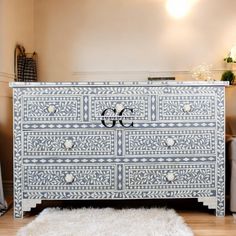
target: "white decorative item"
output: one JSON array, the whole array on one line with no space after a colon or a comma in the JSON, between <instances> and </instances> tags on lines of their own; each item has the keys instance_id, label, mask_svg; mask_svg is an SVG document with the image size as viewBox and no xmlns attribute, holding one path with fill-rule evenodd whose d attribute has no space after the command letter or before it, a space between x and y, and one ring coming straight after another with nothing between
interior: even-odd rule
<instances>
[{"instance_id":1,"label":"white decorative item","mask_svg":"<svg viewBox=\"0 0 236 236\"><path fill-rule=\"evenodd\" d=\"M116 112L119 113L124 109L124 108L123 104L119 103L117 104L116 105Z\"/></svg>"},{"instance_id":2,"label":"white decorative item","mask_svg":"<svg viewBox=\"0 0 236 236\"><path fill-rule=\"evenodd\" d=\"M236 46L233 46L230 51L230 57L232 58L233 62L236 62Z\"/></svg>"},{"instance_id":3,"label":"white decorative item","mask_svg":"<svg viewBox=\"0 0 236 236\"><path fill-rule=\"evenodd\" d=\"M191 110L191 105L189 104L185 104L183 108L184 111L186 112L190 112Z\"/></svg>"},{"instance_id":4,"label":"white decorative item","mask_svg":"<svg viewBox=\"0 0 236 236\"><path fill-rule=\"evenodd\" d=\"M72 183L74 179L74 176L71 174L66 174L65 179L67 183Z\"/></svg>"},{"instance_id":5,"label":"white decorative item","mask_svg":"<svg viewBox=\"0 0 236 236\"><path fill-rule=\"evenodd\" d=\"M211 81L213 80L213 76L211 71L212 69L212 65L206 64L202 64L196 67L192 70L192 77L196 80Z\"/></svg>"},{"instance_id":6,"label":"white decorative item","mask_svg":"<svg viewBox=\"0 0 236 236\"><path fill-rule=\"evenodd\" d=\"M231 67L227 69L232 69L232 66L235 62L236 64L236 45L234 46L233 46L228 54L224 59L225 62L226 60L227 64L228 65Z\"/></svg>"},{"instance_id":7,"label":"white decorative item","mask_svg":"<svg viewBox=\"0 0 236 236\"><path fill-rule=\"evenodd\" d=\"M170 138L167 138L166 141L167 146L170 147L174 145L175 143L174 139Z\"/></svg>"},{"instance_id":8,"label":"white decorative item","mask_svg":"<svg viewBox=\"0 0 236 236\"><path fill-rule=\"evenodd\" d=\"M169 173L168 172L166 176L168 181L172 181L176 178L175 177L174 173L170 172Z\"/></svg>"},{"instance_id":9,"label":"white decorative item","mask_svg":"<svg viewBox=\"0 0 236 236\"><path fill-rule=\"evenodd\" d=\"M54 105L50 105L48 108L48 112L51 113L55 113L56 109Z\"/></svg>"},{"instance_id":10,"label":"white decorative item","mask_svg":"<svg viewBox=\"0 0 236 236\"><path fill-rule=\"evenodd\" d=\"M67 149L71 149L72 148L74 144L72 140L66 140L64 143L65 148Z\"/></svg>"},{"instance_id":11,"label":"white decorative item","mask_svg":"<svg viewBox=\"0 0 236 236\"><path fill-rule=\"evenodd\" d=\"M225 166L224 113L224 86L229 83L221 81L208 82L204 81L161 81L159 82L133 82L85 83L11 83L14 91L14 214L16 218L23 217L23 213L43 200L110 199L149 199L172 198L196 198L216 209L216 216L224 216L225 202L224 197L225 189L224 170ZM114 111L115 107L122 113L122 108L130 111L116 119L112 111L108 126L102 114L107 110ZM56 117L47 111L48 104L52 104L57 108Z\"/></svg>"}]
</instances>

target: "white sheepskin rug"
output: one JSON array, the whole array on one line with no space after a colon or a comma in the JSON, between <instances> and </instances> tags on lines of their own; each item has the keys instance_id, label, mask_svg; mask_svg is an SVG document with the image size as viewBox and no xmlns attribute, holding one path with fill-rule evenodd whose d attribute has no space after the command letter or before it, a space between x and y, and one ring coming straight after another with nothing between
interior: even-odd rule
<instances>
[{"instance_id":1,"label":"white sheepskin rug","mask_svg":"<svg viewBox=\"0 0 236 236\"><path fill-rule=\"evenodd\" d=\"M38 217L29 224L21 229L16 236L193 236L193 233L189 227L185 224L183 219L173 210L153 208L149 209L125 209L119 210L110 208L100 209L89 208L75 209L71 210L67 209L60 210L59 208L47 208Z\"/></svg>"}]
</instances>

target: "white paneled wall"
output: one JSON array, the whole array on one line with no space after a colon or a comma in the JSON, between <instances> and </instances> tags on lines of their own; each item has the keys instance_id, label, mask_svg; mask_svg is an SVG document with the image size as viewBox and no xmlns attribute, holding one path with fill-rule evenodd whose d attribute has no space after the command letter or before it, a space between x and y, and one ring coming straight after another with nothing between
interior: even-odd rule
<instances>
[{"instance_id":1,"label":"white paneled wall","mask_svg":"<svg viewBox=\"0 0 236 236\"><path fill-rule=\"evenodd\" d=\"M40 79L44 81L85 80L92 78L96 80L121 80L134 79L136 74L138 80L145 80L148 75L165 75L174 74L179 79L191 79L190 69L202 63L212 64L218 78L224 68L223 58L233 44L236 44L236 31L233 22L236 22L236 0L206 0L196 0L194 5L184 18L176 20L167 13L165 6L166 0L69 0L41 0L35 2L35 45L40 57Z\"/></svg>"}]
</instances>

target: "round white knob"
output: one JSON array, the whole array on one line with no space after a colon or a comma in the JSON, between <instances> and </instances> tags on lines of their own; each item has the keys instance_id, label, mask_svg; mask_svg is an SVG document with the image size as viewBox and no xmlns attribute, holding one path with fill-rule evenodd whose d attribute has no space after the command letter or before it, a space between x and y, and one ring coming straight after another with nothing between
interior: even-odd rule
<instances>
[{"instance_id":1,"label":"round white knob","mask_svg":"<svg viewBox=\"0 0 236 236\"><path fill-rule=\"evenodd\" d=\"M48 108L48 112L51 113L55 113L56 109L54 105L50 105Z\"/></svg>"},{"instance_id":2,"label":"round white knob","mask_svg":"<svg viewBox=\"0 0 236 236\"><path fill-rule=\"evenodd\" d=\"M69 183L73 182L74 178L75 177L71 174L66 174L65 179L66 182Z\"/></svg>"},{"instance_id":3,"label":"round white knob","mask_svg":"<svg viewBox=\"0 0 236 236\"><path fill-rule=\"evenodd\" d=\"M183 108L184 111L186 112L190 112L191 110L191 105L189 104L185 104Z\"/></svg>"},{"instance_id":4,"label":"round white knob","mask_svg":"<svg viewBox=\"0 0 236 236\"><path fill-rule=\"evenodd\" d=\"M167 138L166 141L166 145L169 147L173 146L175 142L174 139L170 138Z\"/></svg>"},{"instance_id":5,"label":"round white knob","mask_svg":"<svg viewBox=\"0 0 236 236\"><path fill-rule=\"evenodd\" d=\"M121 104L116 104L116 108L115 108L117 113L120 113L124 108L125 107Z\"/></svg>"},{"instance_id":6,"label":"round white knob","mask_svg":"<svg viewBox=\"0 0 236 236\"><path fill-rule=\"evenodd\" d=\"M175 179L175 175L171 172L167 173L166 177L168 181L173 181Z\"/></svg>"},{"instance_id":7,"label":"round white knob","mask_svg":"<svg viewBox=\"0 0 236 236\"><path fill-rule=\"evenodd\" d=\"M71 149L73 146L74 145L72 140L66 140L64 143L65 148L67 149Z\"/></svg>"}]
</instances>

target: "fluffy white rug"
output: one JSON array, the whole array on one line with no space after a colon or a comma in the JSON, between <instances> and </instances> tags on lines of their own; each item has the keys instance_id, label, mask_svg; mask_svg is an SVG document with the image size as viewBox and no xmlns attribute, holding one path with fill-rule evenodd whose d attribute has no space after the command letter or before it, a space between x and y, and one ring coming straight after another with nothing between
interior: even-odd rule
<instances>
[{"instance_id":1,"label":"fluffy white rug","mask_svg":"<svg viewBox=\"0 0 236 236\"><path fill-rule=\"evenodd\" d=\"M191 230L184 222L182 218L174 210L160 209L156 208L148 209L128 209L118 210L109 208L101 209L86 208L69 210L67 209L61 210L57 208L47 208L37 218L18 232L17 236L193 236L193 232Z\"/></svg>"}]
</instances>

